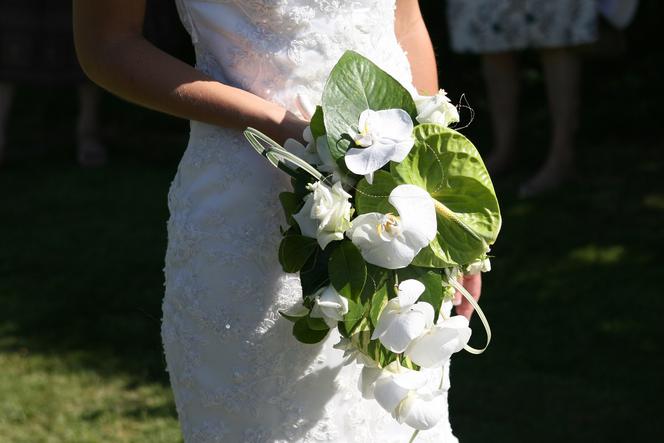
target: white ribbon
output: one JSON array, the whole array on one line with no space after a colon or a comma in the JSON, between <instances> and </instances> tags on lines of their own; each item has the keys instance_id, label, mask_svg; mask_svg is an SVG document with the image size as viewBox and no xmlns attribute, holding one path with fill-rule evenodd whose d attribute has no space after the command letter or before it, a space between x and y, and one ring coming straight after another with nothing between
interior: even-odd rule
<instances>
[{"instance_id":1,"label":"white ribbon","mask_svg":"<svg viewBox=\"0 0 664 443\"><path fill-rule=\"evenodd\" d=\"M477 313L484 327L487 338L485 346L479 350L468 345L463 348L469 353L477 355L482 354L488 347L490 343L492 335L490 326L486 317L479 305L472 296L456 279L452 274L451 269L453 268L446 268L445 272L448 278L448 283L463 295L462 296L471 304Z\"/></svg>"},{"instance_id":2,"label":"white ribbon","mask_svg":"<svg viewBox=\"0 0 664 443\"><path fill-rule=\"evenodd\" d=\"M283 170L292 175L295 173L285 164L287 162L301 168L316 179L320 181L324 179L323 175L307 162L290 152L266 135L259 131L253 128L247 128L244 132L245 137L259 154L267 158L272 165Z\"/></svg>"}]
</instances>

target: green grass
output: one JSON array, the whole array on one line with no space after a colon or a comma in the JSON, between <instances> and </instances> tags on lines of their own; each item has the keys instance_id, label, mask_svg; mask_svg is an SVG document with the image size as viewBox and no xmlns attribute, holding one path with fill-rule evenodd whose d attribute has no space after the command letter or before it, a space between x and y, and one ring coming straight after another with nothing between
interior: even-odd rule
<instances>
[{"instance_id":1,"label":"green grass","mask_svg":"<svg viewBox=\"0 0 664 443\"><path fill-rule=\"evenodd\" d=\"M664 292L661 281L664 238L664 155L654 110L659 109L660 81L640 81L647 65L638 57L631 72L586 83L579 161L583 179L552 194L528 200L515 199L516 185L535 169L543 157L547 123L541 79L525 85L520 167L513 175L496 182L504 217L504 229L494 249L493 271L486 277L482 304L492 324L495 339L485 355L457 355L452 367L451 420L463 443L485 442L664 442L663 395ZM73 157L70 128L74 109L66 91L54 91L49 103L43 106L39 90L16 103L9 166L0 170L0 443L181 442L159 337L167 213L166 194L184 143L184 126L108 99L105 109L112 164L98 171L82 171L62 158ZM484 152L490 147L489 118L474 86L482 82L477 69L464 71L463 61L446 59L459 75L469 71L467 82L450 82L450 90L467 91L478 116L467 132ZM593 75L623 66L617 62L594 66ZM474 344L482 342L481 325L474 319ZM69 103L59 115L53 112L62 103Z\"/></svg>"},{"instance_id":2,"label":"green grass","mask_svg":"<svg viewBox=\"0 0 664 443\"><path fill-rule=\"evenodd\" d=\"M60 352L56 355L32 353L26 348L14 352L6 352L0 355L0 365L2 372L0 379L0 390L2 397L0 404L0 441L22 443L51 442L176 442L179 438L176 419L173 414L172 398L164 384L147 381L136 383L130 375L99 372L88 367L88 361L102 359L104 365L113 365L116 356L85 352Z\"/></svg>"},{"instance_id":3,"label":"green grass","mask_svg":"<svg viewBox=\"0 0 664 443\"><path fill-rule=\"evenodd\" d=\"M68 165L55 163L38 166L21 165L0 171L0 230L0 442L176 442L180 439L174 407L164 367L159 334L160 303L163 287L161 271L165 244L166 192L173 170L169 167L148 169L139 165L124 164L97 171L83 171Z\"/></svg>"},{"instance_id":4,"label":"green grass","mask_svg":"<svg viewBox=\"0 0 664 443\"><path fill-rule=\"evenodd\" d=\"M494 342L485 356L460 355L453 364L452 421L464 442L514 442L661 441L664 436L658 417L662 391L662 328L661 249L664 239L664 189L658 180L664 168L661 152L653 145L641 145L638 157L618 143L583 147L587 179L550 195L526 201L513 199L515 180L497 181L504 214L504 230L494 250L493 272L486 277L483 304L494 329ZM166 193L175 165L169 160L150 166L130 160L125 152L112 166L96 171L84 171L58 161L33 166L26 160L0 172L0 442L177 442L180 438L160 345L159 328L163 252L165 247ZM482 341L480 323L476 323L474 342Z\"/></svg>"}]
</instances>

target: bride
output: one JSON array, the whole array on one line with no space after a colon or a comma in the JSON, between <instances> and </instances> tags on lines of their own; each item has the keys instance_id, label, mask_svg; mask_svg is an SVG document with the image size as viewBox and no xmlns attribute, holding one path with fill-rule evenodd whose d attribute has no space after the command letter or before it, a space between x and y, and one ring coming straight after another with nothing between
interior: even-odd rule
<instances>
[{"instance_id":1,"label":"bride","mask_svg":"<svg viewBox=\"0 0 664 443\"><path fill-rule=\"evenodd\" d=\"M281 272L276 252L280 235L276 221L282 217L277 194L289 188L287 178L257 155L240 133L250 125L282 143L289 138L301 139L331 68L345 50L352 49L369 58L405 85L433 95L438 89L433 49L416 0L358 0L176 0L180 16L194 43L197 61L195 69L158 50L141 36L146 0L74 0L75 41L82 67L93 80L116 95L149 108L191 120L190 140L169 191L168 246L165 263L166 294L163 303L162 334L168 369L184 438L187 443L228 442L392 442L407 443L413 430L398 423L373 402L362 399L357 386L359 367L343 364L342 352L333 348L339 337L332 334L319 345L302 345L291 338L291 325L277 313L302 301L298 277ZM455 442L448 420L442 420L436 428L418 434L417 442ZM479 276L466 280L465 285L479 297ZM456 312L470 316L470 305L460 304Z\"/></svg>"}]
</instances>

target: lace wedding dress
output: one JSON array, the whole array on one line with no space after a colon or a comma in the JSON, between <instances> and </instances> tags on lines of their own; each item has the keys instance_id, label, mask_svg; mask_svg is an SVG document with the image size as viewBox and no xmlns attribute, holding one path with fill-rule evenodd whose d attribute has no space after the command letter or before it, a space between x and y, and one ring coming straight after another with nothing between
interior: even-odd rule
<instances>
[{"instance_id":1,"label":"lace wedding dress","mask_svg":"<svg viewBox=\"0 0 664 443\"><path fill-rule=\"evenodd\" d=\"M162 334L169 373L184 438L187 443L230 442L267 442L407 443L413 430L396 422L373 400L363 400L356 385L360 369L356 364L343 365L342 352L332 348L340 337L334 333L319 345L303 345L291 336L291 324L277 313L302 301L298 275L283 274L277 259L280 224L284 224L277 194L289 188L288 176L273 168L253 150L240 132L192 121L190 141L170 189L169 200L168 247L165 266L166 292L163 304ZM223 83L242 88L299 113L296 102L318 104L329 70L347 48L362 53L405 84L411 83L410 68L394 34L394 0L177 0L181 18L191 35L197 55L197 68ZM416 442L456 442L446 419L434 429L420 433ZM439 384L439 373L430 381Z\"/></svg>"}]
</instances>

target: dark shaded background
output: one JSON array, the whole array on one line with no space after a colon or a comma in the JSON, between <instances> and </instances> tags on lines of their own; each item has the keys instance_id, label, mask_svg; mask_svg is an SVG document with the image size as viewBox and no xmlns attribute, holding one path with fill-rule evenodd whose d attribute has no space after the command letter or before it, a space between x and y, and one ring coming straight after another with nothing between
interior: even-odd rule
<instances>
[{"instance_id":1,"label":"dark shaded background","mask_svg":"<svg viewBox=\"0 0 664 443\"><path fill-rule=\"evenodd\" d=\"M581 179L556 192L525 201L515 198L517 186L543 161L549 135L545 91L536 53L523 53L523 101L519 140L520 156L517 172L495 183L504 213L504 229L495 248L494 271L486 276L483 303L494 329L494 343L484 356L459 355L453 366L453 388L450 394L452 421L463 442L630 442L664 442L662 419L663 329L660 321L664 306L661 278L664 237L664 187L661 181L664 164L661 123L663 53L660 39L664 2L644 0L634 25L625 33L625 50L620 56L600 57L587 48L582 94L582 121L578 148ZM21 84L11 118L7 164L0 169L0 354L76 354L70 365L106 374L126 373L136 385L157 382L167 384L159 333L167 190L186 143L187 123L141 109L107 95L103 104L103 136L110 149L110 165L96 170L80 170L74 163L76 101L71 87ZM453 55L448 48L443 2L429 0L422 4L439 57L441 84L455 101L464 93L476 116L465 132L484 154L491 148L490 121L477 57ZM154 0L151 5L145 32L160 46L188 61L193 57L170 1ZM173 405L153 413L173 417Z\"/></svg>"}]
</instances>

